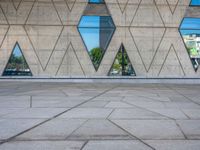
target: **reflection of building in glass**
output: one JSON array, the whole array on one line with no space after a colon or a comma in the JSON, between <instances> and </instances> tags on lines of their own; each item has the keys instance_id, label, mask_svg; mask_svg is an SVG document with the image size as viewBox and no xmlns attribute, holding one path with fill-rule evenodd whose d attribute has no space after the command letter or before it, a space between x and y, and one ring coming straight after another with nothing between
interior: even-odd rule
<instances>
[{"instance_id":1,"label":"reflection of building in glass","mask_svg":"<svg viewBox=\"0 0 200 150\"><path fill-rule=\"evenodd\" d=\"M9 60L7 65L3 73L3 76L32 76L32 74L26 61L18 44L19 43L16 43Z\"/></svg>"},{"instance_id":2,"label":"reflection of building in glass","mask_svg":"<svg viewBox=\"0 0 200 150\"><path fill-rule=\"evenodd\" d=\"M200 15L199 10L200 4L200 0L117 0L51 0L47 1L21 0L0 0L0 22L1 26L0 35L0 66L2 74L7 75L20 75L31 71L22 60L26 59L29 66L34 77L79 78L102 78L109 74L112 66L112 75L132 75L133 66L138 77L152 78L169 77L183 77L194 78L199 77L200 55ZM24 57L20 57L10 52L18 40L20 44ZM127 52L117 54L121 43L124 43ZM177 34L178 28L180 25L180 34ZM122 62L123 59L130 63ZM128 53L130 60L126 56ZM132 63L131 67L130 59Z\"/></svg>"},{"instance_id":3,"label":"reflection of building in glass","mask_svg":"<svg viewBox=\"0 0 200 150\"><path fill-rule=\"evenodd\" d=\"M196 70L197 70L200 63L200 35L198 34L192 34L188 35L185 35L183 36L185 44L186 44L188 52L192 61L193 65L195 69Z\"/></svg>"},{"instance_id":4,"label":"reflection of building in glass","mask_svg":"<svg viewBox=\"0 0 200 150\"><path fill-rule=\"evenodd\" d=\"M183 22L182 23L180 28L180 32L182 36L187 49L189 55L195 70L196 72L200 64L200 19L196 18L184 18Z\"/></svg>"},{"instance_id":5,"label":"reflection of building in glass","mask_svg":"<svg viewBox=\"0 0 200 150\"><path fill-rule=\"evenodd\" d=\"M128 56L126 51L123 45L124 44L122 44L117 54L113 64L109 73L110 76L134 76L136 75L131 63Z\"/></svg>"},{"instance_id":6,"label":"reflection of building in glass","mask_svg":"<svg viewBox=\"0 0 200 150\"><path fill-rule=\"evenodd\" d=\"M112 19L109 14L106 6L103 5L105 5L104 1L100 0L92 0L88 2L94 4L90 4L89 7L87 7L84 13L85 15L81 17L81 19L79 23L78 28L79 31L83 41L86 47L90 57L96 70L98 70L98 68L100 64L104 54L114 33L115 29L115 26ZM106 15L101 16L101 14L94 14L95 10L94 12L93 7L95 8L95 6L101 4L101 9L105 9Z\"/></svg>"}]
</instances>

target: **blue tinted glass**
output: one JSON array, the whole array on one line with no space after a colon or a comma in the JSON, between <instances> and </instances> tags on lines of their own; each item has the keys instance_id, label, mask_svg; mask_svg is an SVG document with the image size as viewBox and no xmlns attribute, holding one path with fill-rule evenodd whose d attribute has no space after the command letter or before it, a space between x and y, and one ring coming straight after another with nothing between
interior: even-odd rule
<instances>
[{"instance_id":1,"label":"blue tinted glass","mask_svg":"<svg viewBox=\"0 0 200 150\"><path fill-rule=\"evenodd\" d=\"M182 35L200 35L200 30L180 30Z\"/></svg>"},{"instance_id":2,"label":"blue tinted glass","mask_svg":"<svg viewBox=\"0 0 200 150\"><path fill-rule=\"evenodd\" d=\"M110 41L110 39L111 39L115 29L109 28L80 28L78 29L84 42L86 46L88 51L90 51L95 48L101 48L104 52L107 47Z\"/></svg>"},{"instance_id":3,"label":"blue tinted glass","mask_svg":"<svg viewBox=\"0 0 200 150\"><path fill-rule=\"evenodd\" d=\"M104 3L104 0L89 0L90 3Z\"/></svg>"},{"instance_id":4,"label":"blue tinted glass","mask_svg":"<svg viewBox=\"0 0 200 150\"><path fill-rule=\"evenodd\" d=\"M106 16L83 16L81 19L80 24L79 22L79 27L93 27L97 28L102 27L114 27L114 24L111 18L112 17Z\"/></svg>"},{"instance_id":5,"label":"blue tinted glass","mask_svg":"<svg viewBox=\"0 0 200 150\"><path fill-rule=\"evenodd\" d=\"M200 0L192 0L191 3L191 5L198 6L200 6Z\"/></svg>"},{"instance_id":6,"label":"blue tinted glass","mask_svg":"<svg viewBox=\"0 0 200 150\"><path fill-rule=\"evenodd\" d=\"M79 28L79 32L80 32L84 42L88 50L89 51L90 51L94 48L95 48L99 47L100 31L100 30L98 27L97 29L93 28L92 29L88 28Z\"/></svg>"},{"instance_id":7,"label":"blue tinted glass","mask_svg":"<svg viewBox=\"0 0 200 150\"><path fill-rule=\"evenodd\" d=\"M109 16L82 16L82 17L78 26L78 29L85 45L92 61L96 70L97 70L99 66L104 53L105 53L106 49L108 46L113 34L115 30L115 27L111 17Z\"/></svg>"},{"instance_id":8,"label":"blue tinted glass","mask_svg":"<svg viewBox=\"0 0 200 150\"><path fill-rule=\"evenodd\" d=\"M196 29L200 29L200 18L184 18L184 19L181 25L180 29L194 29L192 30Z\"/></svg>"},{"instance_id":9,"label":"blue tinted glass","mask_svg":"<svg viewBox=\"0 0 200 150\"><path fill-rule=\"evenodd\" d=\"M20 48L18 44L17 43L14 49L13 54L17 57L23 56L22 55Z\"/></svg>"},{"instance_id":10,"label":"blue tinted glass","mask_svg":"<svg viewBox=\"0 0 200 150\"><path fill-rule=\"evenodd\" d=\"M100 16L83 16L81 19L80 24L79 22L79 27L95 27L99 28L100 26Z\"/></svg>"},{"instance_id":11,"label":"blue tinted glass","mask_svg":"<svg viewBox=\"0 0 200 150\"><path fill-rule=\"evenodd\" d=\"M18 44L19 43L17 43L14 48L12 52L6 67L3 73L3 76L32 76L32 74L26 61Z\"/></svg>"}]
</instances>

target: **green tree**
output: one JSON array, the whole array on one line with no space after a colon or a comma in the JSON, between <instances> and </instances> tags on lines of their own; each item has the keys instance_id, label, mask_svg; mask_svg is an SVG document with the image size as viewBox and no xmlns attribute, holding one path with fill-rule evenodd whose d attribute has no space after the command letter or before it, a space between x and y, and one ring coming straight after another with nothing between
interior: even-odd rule
<instances>
[{"instance_id":1,"label":"green tree","mask_svg":"<svg viewBox=\"0 0 200 150\"><path fill-rule=\"evenodd\" d=\"M103 50L101 48L97 47L95 48L93 48L89 53L92 61L96 69L99 67L101 60L103 56Z\"/></svg>"}]
</instances>

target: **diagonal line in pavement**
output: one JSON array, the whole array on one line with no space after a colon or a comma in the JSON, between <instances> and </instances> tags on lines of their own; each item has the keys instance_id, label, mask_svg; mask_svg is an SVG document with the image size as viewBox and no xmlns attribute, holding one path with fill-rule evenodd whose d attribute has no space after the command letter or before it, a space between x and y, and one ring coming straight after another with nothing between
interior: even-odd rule
<instances>
[{"instance_id":1,"label":"diagonal line in pavement","mask_svg":"<svg viewBox=\"0 0 200 150\"><path fill-rule=\"evenodd\" d=\"M19 133L11 137L0 142L0 146L1 145L5 143L9 142L16 138L16 137L21 135L41 125L46 123L47 122L48 122L60 116L65 113L78 107L86 103L91 101L96 98L114 89L119 86L117 85L115 86L110 88L98 94L99 95L94 96L91 98L79 104L75 105L75 106L68 109L54 116L43 121L38 124L37 124L34 126Z\"/></svg>"}]
</instances>

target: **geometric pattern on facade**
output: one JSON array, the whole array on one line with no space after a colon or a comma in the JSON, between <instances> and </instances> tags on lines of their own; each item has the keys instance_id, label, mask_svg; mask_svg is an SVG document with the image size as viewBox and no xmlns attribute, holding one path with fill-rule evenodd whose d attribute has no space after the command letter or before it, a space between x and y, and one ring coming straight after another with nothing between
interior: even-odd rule
<instances>
[{"instance_id":1,"label":"geometric pattern on facade","mask_svg":"<svg viewBox=\"0 0 200 150\"><path fill-rule=\"evenodd\" d=\"M106 51L97 72L95 70L77 28L76 28L88 2L75 0L69 2L68 0L50 1L41 1L37 0L29 1L23 0L19 3L13 4L12 0L1 0L0 5L0 71L3 71L10 56L7 51L12 49L15 44L18 40L28 64L34 76L65 76L67 77L74 76L74 72L79 76L96 77L107 76L110 69L122 42L129 56L129 58L138 76L147 77L171 77L170 72L174 72L172 76L199 77L200 71L195 72L192 65L178 29L181 22L185 15L194 15L190 12L186 13L190 0L179 1L161 0L104 0L116 27L115 32ZM71 63L67 64L66 57L75 58L76 70ZM177 60L174 64L167 60L173 54ZM143 19L139 16L142 14L146 14ZM74 68L72 69L64 69L64 63L67 68ZM180 71L173 70L178 67ZM69 49L71 54L66 54ZM144 33L150 33L149 37ZM145 40L147 44L142 45ZM182 68L184 74L180 73ZM44 50L43 47L49 47ZM48 34L52 34L51 38ZM50 42L50 45L45 44ZM18 31L14 29L20 29Z\"/></svg>"},{"instance_id":2,"label":"geometric pattern on facade","mask_svg":"<svg viewBox=\"0 0 200 150\"><path fill-rule=\"evenodd\" d=\"M177 7L180 0L166 0L169 6L171 13L173 14L176 9L176 7Z\"/></svg>"}]
</instances>

